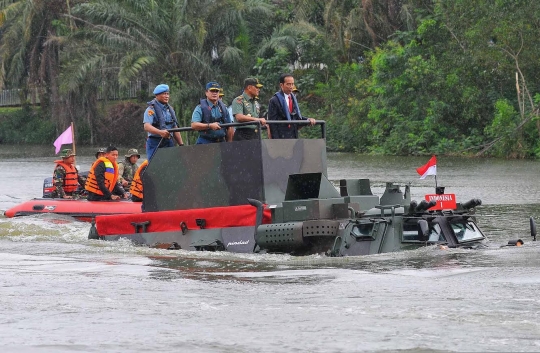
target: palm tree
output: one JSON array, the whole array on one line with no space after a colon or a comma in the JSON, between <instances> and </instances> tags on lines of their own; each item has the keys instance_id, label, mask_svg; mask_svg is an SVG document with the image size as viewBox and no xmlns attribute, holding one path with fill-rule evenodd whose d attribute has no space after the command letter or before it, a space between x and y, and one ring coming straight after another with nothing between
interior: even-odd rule
<instances>
[{"instance_id":1,"label":"palm tree","mask_svg":"<svg viewBox=\"0 0 540 353\"><path fill-rule=\"evenodd\" d=\"M69 38L70 46L66 53L66 71L70 75L64 75L64 87L72 91L91 78L106 82L114 79L124 85L135 79L142 79L147 85L166 81L172 88L173 100L181 116L184 110L193 109L193 104L200 95L205 82L210 79L218 79L222 72L237 67L236 72L242 72L246 56L255 51L249 46L245 47L240 39L246 31L246 16L269 15L271 7L262 0L226 0L217 2L213 0L121 0L115 1L98 0L80 4L72 9L72 17L80 29Z\"/></svg>"},{"instance_id":2,"label":"palm tree","mask_svg":"<svg viewBox=\"0 0 540 353\"><path fill-rule=\"evenodd\" d=\"M273 7L261 0L226 0L217 2L215 6L209 9L206 20L208 32L202 50L206 52L212 52L214 74L225 74L231 80L245 77L250 74L253 67L256 62L256 54L264 39L271 35L274 24Z\"/></svg>"},{"instance_id":3,"label":"palm tree","mask_svg":"<svg viewBox=\"0 0 540 353\"><path fill-rule=\"evenodd\" d=\"M342 61L348 61L355 60L366 51L370 51L386 41L397 31L403 31L414 30L415 20L412 14L412 9L420 7L422 4L416 4L419 0L383 0L379 1L367 0L349 0L345 1L335 0L329 0L326 4L324 15L325 28L339 52Z\"/></svg>"},{"instance_id":4,"label":"palm tree","mask_svg":"<svg viewBox=\"0 0 540 353\"><path fill-rule=\"evenodd\" d=\"M0 24L2 32L0 43L0 60L1 64L0 79L0 86L22 88L24 92L36 92L43 110L48 112L60 122L65 119L65 112L62 108L57 79L59 72L59 55L60 43L55 39L69 30L64 16L70 5L70 0L5 0L0 3ZM31 101L35 102L37 97L33 96ZM59 125L66 125L66 120ZM23 98L26 99L26 93Z\"/></svg>"}]
</instances>

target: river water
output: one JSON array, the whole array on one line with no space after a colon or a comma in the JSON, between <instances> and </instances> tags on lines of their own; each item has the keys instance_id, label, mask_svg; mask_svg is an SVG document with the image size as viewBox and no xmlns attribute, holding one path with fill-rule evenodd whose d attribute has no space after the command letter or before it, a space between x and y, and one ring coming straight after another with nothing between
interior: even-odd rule
<instances>
[{"instance_id":1,"label":"river water","mask_svg":"<svg viewBox=\"0 0 540 353\"><path fill-rule=\"evenodd\" d=\"M528 228L528 216L538 216L540 211L540 162L438 157L438 184L446 187L446 192L455 194L459 202L479 197L484 202L477 210L480 225L490 238L490 248L483 250L443 250L433 247L412 251L363 257L331 258L320 256L295 257L284 255L233 254L160 250L134 246L127 241L109 242L87 240L89 225L69 218L50 215L12 219L0 218L0 351L5 352L192 352L362 352L421 351L425 352L476 351L540 351L540 244L531 241ZM427 193L433 193L434 179L419 180L415 169L429 160L425 157L379 157L329 153L329 176L331 180L362 177L371 179L374 193L381 195L386 182L411 183L413 199L420 200ZM26 147L0 146L0 211L41 194L42 180L52 174L52 147ZM86 171L93 159L92 150L78 150L77 163ZM523 247L498 247L514 237L526 242Z\"/></svg>"}]
</instances>

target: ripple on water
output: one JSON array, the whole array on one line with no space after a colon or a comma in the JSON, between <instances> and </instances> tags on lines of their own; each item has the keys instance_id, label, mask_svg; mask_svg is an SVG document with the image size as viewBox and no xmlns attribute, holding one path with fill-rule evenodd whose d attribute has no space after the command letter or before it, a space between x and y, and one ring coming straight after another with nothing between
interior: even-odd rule
<instances>
[{"instance_id":1,"label":"ripple on water","mask_svg":"<svg viewBox=\"0 0 540 353\"><path fill-rule=\"evenodd\" d=\"M539 245L526 238L524 247L501 247L512 233L526 234L528 223L522 224L521 217L537 210L536 206L483 206L478 219L491 234L491 247L479 250L425 248L409 251L360 257L332 258L320 255L297 257L280 254L233 254L222 252L205 252L173 251L136 246L128 241L106 242L87 239L89 224L50 215L16 219L0 219L0 289L2 303L0 341L9 347L19 347L19 351L44 346L99 351L168 351L182 348L192 351L324 352L391 351L399 350L422 351L513 351L517 346L523 351L538 350L539 319L537 288L540 280Z\"/></svg>"}]
</instances>

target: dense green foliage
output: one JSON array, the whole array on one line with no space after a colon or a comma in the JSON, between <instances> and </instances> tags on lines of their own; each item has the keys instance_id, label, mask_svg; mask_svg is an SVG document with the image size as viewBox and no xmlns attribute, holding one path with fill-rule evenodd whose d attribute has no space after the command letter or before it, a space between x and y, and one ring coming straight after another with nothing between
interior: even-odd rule
<instances>
[{"instance_id":1,"label":"dense green foliage","mask_svg":"<svg viewBox=\"0 0 540 353\"><path fill-rule=\"evenodd\" d=\"M17 144L52 144L52 141L56 138L55 134L54 123L51 119L44 119L41 115L39 109L31 109L28 107L21 108L0 108L0 143Z\"/></svg>"},{"instance_id":2,"label":"dense green foliage","mask_svg":"<svg viewBox=\"0 0 540 353\"><path fill-rule=\"evenodd\" d=\"M239 93L245 76L257 76L265 85L260 98L263 106L278 88L278 76L285 71L294 74L304 115L327 121L329 149L387 154L485 154L516 158L540 157L540 121L538 117L540 97L540 64L536 54L540 48L540 2L531 0L380 0L115 0L0 0L0 82L4 88L19 87L37 94L41 102L40 116L3 118L0 122L3 141L29 141L24 120L33 120L40 139L52 138L71 121L76 121L79 143L103 143L116 138L123 143L132 136L134 144L142 148L142 138L137 132L148 88L163 81L171 86L171 98L182 125L189 125L192 110L203 95L205 82L217 79L225 88L225 101L230 102ZM144 88L136 105L102 100L119 84L125 86L136 80L142 81ZM308 135L316 133L306 128L301 133Z\"/></svg>"}]
</instances>

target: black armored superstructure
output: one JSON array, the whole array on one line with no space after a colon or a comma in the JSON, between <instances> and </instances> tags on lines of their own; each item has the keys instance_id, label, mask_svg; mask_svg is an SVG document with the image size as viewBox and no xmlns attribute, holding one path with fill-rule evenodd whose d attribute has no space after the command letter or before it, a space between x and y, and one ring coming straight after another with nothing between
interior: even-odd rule
<instances>
[{"instance_id":1,"label":"black armored superstructure","mask_svg":"<svg viewBox=\"0 0 540 353\"><path fill-rule=\"evenodd\" d=\"M144 212L203 208L249 204L247 199L255 199L267 204L281 203L285 198L289 174L319 173L327 177L326 148L324 139L275 140L262 139L255 140L210 144L158 149L156 155L152 159L143 177L144 189Z\"/></svg>"}]
</instances>

